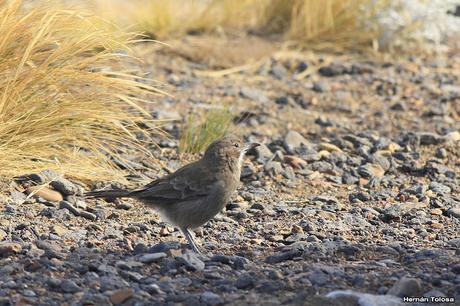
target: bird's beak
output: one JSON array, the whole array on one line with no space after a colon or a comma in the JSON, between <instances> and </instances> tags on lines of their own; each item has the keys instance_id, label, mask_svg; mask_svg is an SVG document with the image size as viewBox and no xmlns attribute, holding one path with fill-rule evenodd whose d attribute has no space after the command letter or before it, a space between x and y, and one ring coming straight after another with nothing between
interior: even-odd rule
<instances>
[{"instance_id":1,"label":"bird's beak","mask_svg":"<svg viewBox=\"0 0 460 306\"><path fill-rule=\"evenodd\" d=\"M253 142L254 143L247 143L246 146L247 150L251 150L261 145L259 144L261 143L257 143Z\"/></svg>"}]
</instances>

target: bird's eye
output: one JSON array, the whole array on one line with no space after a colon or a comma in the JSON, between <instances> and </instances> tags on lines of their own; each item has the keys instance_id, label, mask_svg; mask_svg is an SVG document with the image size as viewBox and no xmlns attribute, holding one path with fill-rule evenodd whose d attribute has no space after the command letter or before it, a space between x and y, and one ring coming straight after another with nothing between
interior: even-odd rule
<instances>
[{"instance_id":1,"label":"bird's eye","mask_svg":"<svg viewBox=\"0 0 460 306\"><path fill-rule=\"evenodd\" d=\"M240 146L239 143L234 143L234 146L238 148Z\"/></svg>"}]
</instances>

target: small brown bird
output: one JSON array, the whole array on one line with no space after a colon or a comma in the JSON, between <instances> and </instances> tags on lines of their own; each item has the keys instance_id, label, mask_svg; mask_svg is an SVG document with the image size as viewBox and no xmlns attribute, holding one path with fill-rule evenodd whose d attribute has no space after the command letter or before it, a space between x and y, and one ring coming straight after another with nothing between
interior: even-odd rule
<instances>
[{"instance_id":1,"label":"small brown bird","mask_svg":"<svg viewBox=\"0 0 460 306\"><path fill-rule=\"evenodd\" d=\"M245 144L235 136L226 136L210 144L202 158L179 169L175 172L154 181L139 189L133 190L105 190L86 193L87 197L107 198L131 197L139 200L157 211L164 220L179 228L183 233L194 251L200 254L190 231L201 226L212 218L224 208L237 188L240 179L243 157L248 150L260 145L256 143Z\"/></svg>"}]
</instances>

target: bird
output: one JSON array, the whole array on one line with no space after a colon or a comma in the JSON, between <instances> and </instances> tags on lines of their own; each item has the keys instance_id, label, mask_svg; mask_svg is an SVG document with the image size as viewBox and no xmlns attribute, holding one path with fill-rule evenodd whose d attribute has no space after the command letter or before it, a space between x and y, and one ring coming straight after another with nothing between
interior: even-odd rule
<instances>
[{"instance_id":1,"label":"bird","mask_svg":"<svg viewBox=\"0 0 460 306\"><path fill-rule=\"evenodd\" d=\"M246 143L234 135L227 135L211 143L206 150L202 158L184 166L172 173L158 179L140 188L132 190L125 190L121 189L92 191L85 194L86 197L95 198L133 198L145 204L159 213L163 220L178 228L186 238L191 249L201 255L191 231L201 226L218 214L227 204L239 185L242 165L245 154L250 150L260 145L259 143Z\"/></svg>"}]
</instances>

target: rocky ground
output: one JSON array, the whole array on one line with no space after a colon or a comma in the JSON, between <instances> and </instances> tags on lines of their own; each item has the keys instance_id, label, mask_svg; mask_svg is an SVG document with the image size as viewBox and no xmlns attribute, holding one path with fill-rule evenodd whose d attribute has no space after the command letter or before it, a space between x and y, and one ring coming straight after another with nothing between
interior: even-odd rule
<instances>
[{"instance_id":1,"label":"rocky ground","mask_svg":"<svg viewBox=\"0 0 460 306\"><path fill-rule=\"evenodd\" d=\"M357 56L329 55L307 52L281 52L253 64L215 74L207 72L219 68L216 51L208 57L183 49L181 53L143 43L136 51L153 78L165 83L172 97L160 98L151 111L159 119L182 118L207 106L229 103L237 124L232 132L264 144L247 157L238 194L222 213L195 234L204 254L200 256L189 251L179 231L163 223L155 213L134 201L85 200L80 194L91 187L47 171L14 181L7 181L0 200L0 305L358 305L404 305L400 297L442 297L450 305L460 304L460 89L459 82L460 60L454 56L407 57L380 59ZM129 177L132 185L139 185L181 166L175 142L162 140L159 147L151 148L163 165L152 165L133 156L128 158L139 170ZM181 125L179 121L165 123L164 129L177 138ZM35 190L37 197L27 197L35 183L46 182L54 178L49 188ZM118 182L100 182L96 187Z\"/></svg>"}]
</instances>

